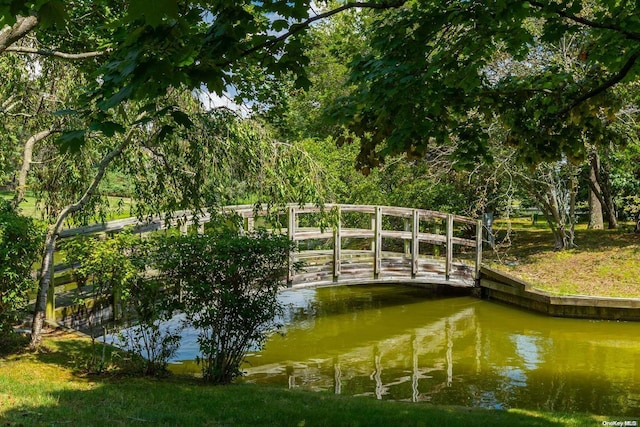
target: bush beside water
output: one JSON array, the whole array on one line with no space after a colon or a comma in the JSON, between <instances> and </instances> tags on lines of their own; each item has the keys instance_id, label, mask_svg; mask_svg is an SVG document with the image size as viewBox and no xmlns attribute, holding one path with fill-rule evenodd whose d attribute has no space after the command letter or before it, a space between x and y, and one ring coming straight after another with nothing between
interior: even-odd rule
<instances>
[{"instance_id":1,"label":"bush beside water","mask_svg":"<svg viewBox=\"0 0 640 427\"><path fill-rule=\"evenodd\" d=\"M215 227L210 234L181 236L168 233L145 240L126 232L100 241L94 238L80 238L69 242L65 247L67 262L74 267L73 273L79 283L90 283L92 287L90 310L100 310L114 296L113 304L127 323L138 325L121 333L121 339L134 352L145 357L143 373L157 375L166 372L168 360L175 354L180 338L181 328L161 328L161 324L179 310L185 314L185 324L198 330L199 358L205 382L228 384L241 373L240 366L248 349L262 346L268 333L279 326L274 319L283 311L276 295L285 282L289 267L289 255L296 245L285 236L259 231L239 235L237 226ZM104 361L93 340L94 355L90 363L98 372L104 368Z\"/></svg>"}]
</instances>

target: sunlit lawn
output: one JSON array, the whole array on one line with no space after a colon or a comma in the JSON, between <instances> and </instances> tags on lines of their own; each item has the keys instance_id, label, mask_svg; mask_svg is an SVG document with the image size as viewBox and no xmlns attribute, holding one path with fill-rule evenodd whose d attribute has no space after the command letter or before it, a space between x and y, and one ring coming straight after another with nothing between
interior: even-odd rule
<instances>
[{"instance_id":1,"label":"sunlit lawn","mask_svg":"<svg viewBox=\"0 0 640 427\"><path fill-rule=\"evenodd\" d=\"M116 197L108 196L109 206L106 221L130 217L130 210L131 200L128 198ZM19 206L21 213L24 215L39 219L43 219L43 212L42 207L37 205L37 198L31 193L27 193L25 199ZM13 198L13 193L6 191L0 191L0 198L9 200ZM99 222L100 218L95 217L92 222Z\"/></svg>"},{"instance_id":2,"label":"sunlit lawn","mask_svg":"<svg viewBox=\"0 0 640 427\"><path fill-rule=\"evenodd\" d=\"M577 227L575 241L578 247L564 251L555 251L550 230L542 223L533 225L530 220L520 219L511 223L511 240L509 245L504 240L508 226L504 221L497 224L499 246L495 251L487 250L484 255L485 262L490 262L492 266L521 278L539 289L558 294L591 295L615 297L640 297L640 234L633 233L630 225L624 224L617 230L587 230L586 225L582 224Z\"/></svg>"}]
</instances>

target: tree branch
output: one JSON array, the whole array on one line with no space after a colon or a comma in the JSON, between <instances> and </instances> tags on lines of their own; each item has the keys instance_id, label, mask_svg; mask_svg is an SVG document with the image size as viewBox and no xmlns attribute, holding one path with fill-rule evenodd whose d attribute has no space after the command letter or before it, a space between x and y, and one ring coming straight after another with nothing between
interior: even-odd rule
<instances>
[{"instance_id":1,"label":"tree branch","mask_svg":"<svg viewBox=\"0 0 640 427\"><path fill-rule=\"evenodd\" d=\"M567 113L571 110L587 100L596 96L617 84L624 79L624 78L633 67L640 56L640 50L636 50L628 59L621 69L600 85L589 91L576 99L568 106L561 110L559 114L562 115Z\"/></svg>"},{"instance_id":2,"label":"tree branch","mask_svg":"<svg viewBox=\"0 0 640 427\"><path fill-rule=\"evenodd\" d=\"M13 44L23 38L35 28L38 24L38 19L34 16L23 17L19 16L13 26L0 31L0 54L2 53Z\"/></svg>"},{"instance_id":3,"label":"tree branch","mask_svg":"<svg viewBox=\"0 0 640 427\"><path fill-rule=\"evenodd\" d=\"M64 59L73 60L80 60L92 58L101 56L105 54L105 51L100 51L77 53L68 53L56 51L48 49L41 49L23 46L9 46L4 50L12 52L32 54L44 56L56 57Z\"/></svg>"},{"instance_id":4,"label":"tree branch","mask_svg":"<svg viewBox=\"0 0 640 427\"><path fill-rule=\"evenodd\" d=\"M385 3L355 2L347 3L339 7L311 17L304 21L292 25L288 31L279 36L274 39L268 40L242 52L241 56L244 57L265 48L270 48L307 28L314 22L330 17L346 10L355 8L364 9L376 9L380 10L397 8L405 4L407 0L396 0ZM222 65L228 65L227 63Z\"/></svg>"},{"instance_id":5,"label":"tree branch","mask_svg":"<svg viewBox=\"0 0 640 427\"><path fill-rule=\"evenodd\" d=\"M26 182L28 173L32 163L33 150L36 143L59 131L56 129L47 129L49 130L42 131L31 136L25 143L23 155L23 162L21 167L15 192L12 202L12 206L16 209L23 200L26 190Z\"/></svg>"},{"instance_id":6,"label":"tree branch","mask_svg":"<svg viewBox=\"0 0 640 427\"><path fill-rule=\"evenodd\" d=\"M548 7L552 12L559 16L588 27L609 30L617 32L632 40L640 40L640 33L629 31L622 27L622 26L611 23L601 23L569 13L562 9L553 6L549 4L544 4L538 1L529 1L530 4L544 11Z\"/></svg>"}]
</instances>

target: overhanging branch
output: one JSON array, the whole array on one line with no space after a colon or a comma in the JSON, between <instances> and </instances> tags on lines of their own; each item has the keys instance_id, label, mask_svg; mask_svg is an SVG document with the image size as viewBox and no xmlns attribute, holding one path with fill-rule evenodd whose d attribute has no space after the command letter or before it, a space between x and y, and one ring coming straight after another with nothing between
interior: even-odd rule
<instances>
[{"instance_id":1,"label":"overhanging branch","mask_svg":"<svg viewBox=\"0 0 640 427\"><path fill-rule=\"evenodd\" d=\"M307 28L313 23L320 20L325 19L349 9L376 9L380 10L397 8L405 4L407 0L397 0L383 3L361 2L355 2L347 3L339 7L311 17L304 21L292 25L288 31L275 38L259 44L242 52L241 56L245 57L260 50L271 47L283 41ZM228 65L227 63L222 65Z\"/></svg>"},{"instance_id":2,"label":"overhanging branch","mask_svg":"<svg viewBox=\"0 0 640 427\"><path fill-rule=\"evenodd\" d=\"M19 16L13 26L0 30L0 54L16 42L22 39L34 29L38 24L38 19L34 16L23 17Z\"/></svg>"},{"instance_id":3,"label":"overhanging branch","mask_svg":"<svg viewBox=\"0 0 640 427\"><path fill-rule=\"evenodd\" d=\"M529 4L538 8L541 10L547 10L559 16L579 24L592 28L602 29L614 31L619 33L630 39L636 40L640 40L640 33L628 30L619 25L612 23L598 22L569 13L565 10L550 4L545 4L538 1L529 1Z\"/></svg>"},{"instance_id":4,"label":"overhanging branch","mask_svg":"<svg viewBox=\"0 0 640 427\"><path fill-rule=\"evenodd\" d=\"M635 64L640 56L640 50L636 50L627 60L627 61L619 71L601 84L588 92L577 98L567 107L560 111L560 114L565 114L587 100L596 96L617 84L618 83L623 80Z\"/></svg>"},{"instance_id":5,"label":"overhanging branch","mask_svg":"<svg viewBox=\"0 0 640 427\"><path fill-rule=\"evenodd\" d=\"M106 53L103 51L88 52L78 53L68 53L62 52L46 49L41 49L23 46L8 46L5 50L10 52L21 53L33 54L43 56L57 57L59 58L71 60L80 60L93 58L101 56Z\"/></svg>"}]
</instances>

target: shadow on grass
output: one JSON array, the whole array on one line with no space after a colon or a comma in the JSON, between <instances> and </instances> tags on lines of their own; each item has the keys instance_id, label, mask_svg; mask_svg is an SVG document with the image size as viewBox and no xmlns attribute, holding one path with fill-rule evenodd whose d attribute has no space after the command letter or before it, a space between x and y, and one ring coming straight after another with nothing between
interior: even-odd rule
<instances>
[{"instance_id":1,"label":"shadow on grass","mask_svg":"<svg viewBox=\"0 0 640 427\"><path fill-rule=\"evenodd\" d=\"M510 245L499 246L496 251L486 250L485 260L498 260L515 258L522 263L528 263L531 257L547 252L554 252L554 243L553 236L550 230L537 228L514 228L510 237ZM630 228L624 226L616 230L596 230L578 229L575 233L575 242L577 246L569 251L573 253L596 252L607 252L620 249L629 249L635 253L640 253L640 235L632 232ZM495 241L501 243L505 238L505 231L499 230Z\"/></svg>"},{"instance_id":2,"label":"shadow on grass","mask_svg":"<svg viewBox=\"0 0 640 427\"><path fill-rule=\"evenodd\" d=\"M183 426L223 425L236 426L467 426L504 426L551 427L569 425L597 425L602 423L592 418L568 417L520 412L481 410L373 400L366 398L350 398L323 393L303 392L247 385L212 387L140 378L132 378L125 380L105 380L94 382L85 390L60 389L51 391L37 403L10 408L1 413L2 425L71 425L94 426L124 425Z\"/></svg>"},{"instance_id":3,"label":"shadow on grass","mask_svg":"<svg viewBox=\"0 0 640 427\"><path fill-rule=\"evenodd\" d=\"M76 336L62 329L48 332L48 337L55 340L47 339L44 346L35 355L37 361L44 364L56 366L87 378L100 380L115 377L128 377L141 375L143 368L143 362L140 356L121 350L113 346L105 344L97 337L92 345L90 338Z\"/></svg>"}]
</instances>

